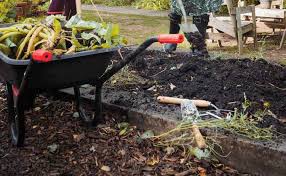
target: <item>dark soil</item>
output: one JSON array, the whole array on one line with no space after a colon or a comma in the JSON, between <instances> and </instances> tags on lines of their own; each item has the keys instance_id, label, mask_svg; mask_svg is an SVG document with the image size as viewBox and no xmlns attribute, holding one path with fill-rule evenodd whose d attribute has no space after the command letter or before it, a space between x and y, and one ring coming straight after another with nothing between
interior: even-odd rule
<instances>
[{"instance_id":1,"label":"dark soil","mask_svg":"<svg viewBox=\"0 0 286 176\"><path fill-rule=\"evenodd\" d=\"M246 97L251 104L247 111L254 114L258 111L267 109L273 112L274 116L268 116L259 124L264 127L272 125L276 126L280 132L286 132L283 123L286 119L286 67L271 64L261 59L256 60L244 59L230 59L226 60L212 59L189 58L185 53L178 53L170 58L165 53L153 50L147 51L143 54L139 56L136 62L131 65L132 73L147 79L147 82L134 85L118 85L110 89L130 91L132 98L122 97L114 102L120 105L135 107L144 104L148 104L148 108L161 109L165 112L168 107L170 111L179 110L172 105L159 105L156 101L156 97L160 95L167 96L181 97L191 99L202 99L210 101L221 108L233 110L235 108L241 109L242 105ZM132 94L135 90L144 94L144 96L132 96ZM172 91L170 84L177 86ZM123 55L127 54L130 51L125 51ZM156 88L150 91L151 86Z\"/></svg>"},{"instance_id":2,"label":"dark soil","mask_svg":"<svg viewBox=\"0 0 286 176\"><path fill-rule=\"evenodd\" d=\"M130 127L128 131L125 135L119 135L120 131L117 125L125 118L120 118L120 115L109 113L105 114L106 122L94 129L90 129L82 125L79 119L73 117L74 107L72 102L68 100L66 102L50 99L43 97L38 98L34 110L26 113L27 121L26 145L22 148L16 148L10 144L7 126L7 113L4 87L0 85L0 175L117 175L174 175L178 173L182 175L239 175L238 172L215 161L209 162L202 160L197 160L191 157L187 158L182 156L182 151L178 150L174 153L168 156L162 148L154 147L151 141L139 139L141 132L134 127ZM48 149L56 144L55 151Z\"/></svg>"}]
</instances>

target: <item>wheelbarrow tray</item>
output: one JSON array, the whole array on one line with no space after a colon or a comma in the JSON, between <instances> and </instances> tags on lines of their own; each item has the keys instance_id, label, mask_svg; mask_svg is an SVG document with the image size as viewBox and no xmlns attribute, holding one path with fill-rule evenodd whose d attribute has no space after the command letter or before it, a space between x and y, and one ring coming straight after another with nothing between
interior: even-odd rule
<instances>
[{"instance_id":1,"label":"wheelbarrow tray","mask_svg":"<svg viewBox=\"0 0 286 176\"><path fill-rule=\"evenodd\" d=\"M70 87L77 85L81 85L89 83L94 82L100 78L106 70L109 64L112 57L116 52L119 48L112 48L108 49L99 49L91 51L84 51L69 55L64 55L54 58L51 62L45 63L38 63L34 65L32 70L30 74L32 78L32 84L28 85L29 88L38 89L44 88L47 89L58 89ZM17 85L19 87L22 81L26 69L30 62L30 60L19 60L11 59L1 52L0 53L0 79L13 85Z\"/></svg>"}]
</instances>

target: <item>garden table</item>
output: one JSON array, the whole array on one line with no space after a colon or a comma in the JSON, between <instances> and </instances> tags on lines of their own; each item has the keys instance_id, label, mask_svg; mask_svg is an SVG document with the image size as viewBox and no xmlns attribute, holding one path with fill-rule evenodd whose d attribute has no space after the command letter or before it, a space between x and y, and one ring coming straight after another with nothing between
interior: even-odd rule
<instances>
[{"instance_id":1,"label":"garden table","mask_svg":"<svg viewBox=\"0 0 286 176\"><path fill-rule=\"evenodd\" d=\"M286 35L286 9L263 9L256 7L255 10L255 16L260 19L268 26L274 29L276 28L283 29L283 34L280 42L280 46L279 49L281 49L283 45ZM251 16L251 14L249 12L248 14L244 14L244 16Z\"/></svg>"}]
</instances>

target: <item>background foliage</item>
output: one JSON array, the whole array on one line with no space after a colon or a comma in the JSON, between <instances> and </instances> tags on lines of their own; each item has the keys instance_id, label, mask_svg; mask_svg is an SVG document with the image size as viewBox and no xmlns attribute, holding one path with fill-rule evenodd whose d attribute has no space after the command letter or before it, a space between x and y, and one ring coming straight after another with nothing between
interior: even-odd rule
<instances>
[{"instance_id":1,"label":"background foliage","mask_svg":"<svg viewBox=\"0 0 286 176\"><path fill-rule=\"evenodd\" d=\"M9 22L10 22L13 16L12 12L11 14L11 9L14 8L15 4L15 1L7 0L2 0L4 1L0 2L0 23Z\"/></svg>"},{"instance_id":2,"label":"background foliage","mask_svg":"<svg viewBox=\"0 0 286 176\"><path fill-rule=\"evenodd\" d=\"M0 23L7 23L12 22L14 21L16 16L16 12L15 7L17 3L24 2L28 2L39 6L36 6L38 10L47 10L47 9L49 5L49 0L1 0L0 3Z\"/></svg>"},{"instance_id":3,"label":"background foliage","mask_svg":"<svg viewBox=\"0 0 286 176\"><path fill-rule=\"evenodd\" d=\"M165 10L169 9L169 0L93 0L94 3L96 3L114 6L134 6L138 8L150 9L155 10ZM248 5L253 4L257 5L258 3L259 5L259 0L245 0ZM227 9L226 7L222 7L220 12L218 13L222 14L226 14L227 13ZM82 0L83 3L87 4L91 4L91 0ZM233 0L236 5L238 1L239 0ZM286 2L285 0L284 7L285 9L286 7Z\"/></svg>"}]
</instances>

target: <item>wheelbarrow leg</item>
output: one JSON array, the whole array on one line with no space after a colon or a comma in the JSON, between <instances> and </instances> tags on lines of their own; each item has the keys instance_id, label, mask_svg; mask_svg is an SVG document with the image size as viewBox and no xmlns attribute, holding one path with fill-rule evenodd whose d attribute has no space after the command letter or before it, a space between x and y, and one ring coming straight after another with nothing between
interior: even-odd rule
<instances>
[{"instance_id":1,"label":"wheelbarrow leg","mask_svg":"<svg viewBox=\"0 0 286 176\"><path fill-rule=\"evenodd\" d=\"M86 114L84 109L81 104L81 97L80 90L79 86L75 86L74 88L74 92L75 98L76 108L78 112L80 117L83 121L83 122L88 124L89 125L91 124L91 120Z\"/></svg>"},{"instance_id":2,"label":"wheelbarrow leg","mask_svg":"<svg viewBox=\"0 0 286 176\"><path fill-rule=\"evenodd\" d=\"M18 96L13 91L12 85L10 83L6 83L7 89L7 95L8 111L8 115L9 127L11 135L12 143L18 147L19 147L23 146L25 137L25 125L24 108L20 107L16 107L15 98L13 98Z\"/></svg>"},{"instance_id":3,"label":"wheelbarrow leg","mask_svg":"<svg viewBox=\"0 0 286 176\"><path fill-rule=\"evenodd\" d=\"M95 114L96 114L92 124L94 126L98 125L99 123L103 121L102 112L102 99L101 95L102 91L102 86L103 86L102 84L98 84L99 85L96 85L95 101Z\"/></svg>"}]
</instances>

